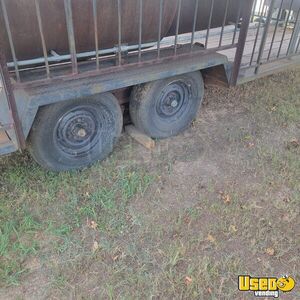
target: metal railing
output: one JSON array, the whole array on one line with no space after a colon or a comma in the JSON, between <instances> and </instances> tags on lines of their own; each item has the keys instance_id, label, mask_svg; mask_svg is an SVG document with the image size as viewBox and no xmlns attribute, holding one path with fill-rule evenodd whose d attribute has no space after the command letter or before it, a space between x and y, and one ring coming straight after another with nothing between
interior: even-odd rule
<instances>
[{"instance_id":1,"label":"metal railing","mask_svg":"<svg viewBox=\"0 0 300 300\"><path fill-rule=\"evenodd\" d=\"M282 59L288 58L293 56L300 55L300 0L256 0L253 7L251 21L252 19L252 28L250 33L246 42L246 47L249 50L244 54L242 68L255 68L255 74L258 74L261 66L269 63L273 63Z\"/></svg>"},{"instance_id":2,"label":"metal railing","mask_svg":"<svg viewBox=\"0 0 300 300\"><path fill-rule=\"evenodd\" d=\"M129 64L140 64L159 61L172 58L178 58L183 55L195 54L199 52L217 51L237 48L244 37L240 35L241 23L245 22L245 6L249 6L248 0L238 1L237 13L235 20L228 23L228 13L233 0L225 0L225 9L221 24L218 28L213 28L212 22L217 4L215 0L211 0L208 17L206 21L207 27L197 32L197 23L201 0L195 0L192 18L192 24L190 32L182 35L180 31L182 19L183 0L177 0L177 12L175 18L175 36L164 37L162 31L162 25L164 13L164 2L169 0L159 0L159 12L157 28L157 41L143 43L143 24L144 0L139 0L138 33L138 44L132 45L124 44L122 35L123 29L123 22L122 5L126 0L111 0L116 1L117 13L118 43L114 48L103 49L99 40L99 21L98 10L99 0L86 0L92 2L92 11L95 49L87 52L78 52L76 48L76 33L74 28L72 0L64 0L65 18L69 49L69 53L60 55L53 49L48 49L41 12L40 0L34 0L37 26L40 38L43 56L24 60L19 60L15 46L14 34L11 29L12 22L7 11L5 0L0 0L6 35L9 43L12 60L7 63L11 75L18 83L37 80L49 81L59 76L72 76L93 71L100 73L105 69L123 67ZM36 69L40 71L37 77L30 76L30 80L26 76ZM81 68L82 63L90 62L90 68ZM64 72L56 72L58 66L63 66ZM104 62L114 62L108 65ZM240 50L244 49L241 44Z\"/></svg>"}]
</instances>

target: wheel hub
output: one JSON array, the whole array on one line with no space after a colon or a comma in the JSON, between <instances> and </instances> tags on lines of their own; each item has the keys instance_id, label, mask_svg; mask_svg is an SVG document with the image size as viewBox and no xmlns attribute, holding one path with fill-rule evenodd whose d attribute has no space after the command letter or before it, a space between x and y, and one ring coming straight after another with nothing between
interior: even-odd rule
<instances>
[{"instance_id":1,"label":"wheel hub","mask_svg":"<svg viewBox=\"0 0 300 300\"><path fill-rule=\"evenodd\" d=\"M181 113L185 108L190 97L190 88L186 83L178 81L179 82L174 82L165 87L161 94L161 96L158 100L156 109L158 114L161 118L168 118L173 117Z\"/></svg>"},{"instance_id":2,"label":"wheel hub","mask_svg":"<svg viewBox=\"0 0 300 300\"><path fill-rule=\"evenodd\" d=\"M81 107L67 113L61 117L57 124L56 129L56 133L55 138L57 146L65 153L73 156L84 155L89 154L90 149L94 147L97 142L97 138L99 134L100 124L97 118L91 110L85 107Z\"/></svg>"},{"instance_id":3,"label":"wheel hub","mask_svg":"<svg viewBox=\"0 0 300 300\"><path fill-rule=\"evenodd\" d=\"M87 133L85 129L82 128L78 130L77 134L78 136L83 138L86 137Z\"/></svg>"},{"instance_id":4,"label":"wheel hub","mask_svg":"<svg viewBox=\"0 0 300 300\"><path fill-rule=\"evenodd\" d=\"M174 109L175 108L178 106L178 103L175 99L174 101L172 101L171 105Z\"/></svg>"}]
</instances>

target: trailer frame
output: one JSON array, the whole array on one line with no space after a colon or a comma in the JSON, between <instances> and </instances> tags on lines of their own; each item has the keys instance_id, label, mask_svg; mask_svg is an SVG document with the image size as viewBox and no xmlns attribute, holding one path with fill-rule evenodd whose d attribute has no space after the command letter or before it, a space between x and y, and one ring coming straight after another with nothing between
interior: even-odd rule
<instances>
[{"instance_id":1,"label":"trailer frame","mask_svg":"<svg viewBox=\"0 0 300 300\"><path fill-rule=\"evenodd\" d=\"M291 39L288 43L299 44L295 51L275 60L263 59L270 28L275 27L275 34L278 26L278 18L275 26L272 25L274 0L268 10L263 9L263 3L257 13L255 7L258 0L241 0L238 16L233 26L227 44L226 25L226 10L223 24L214 40L210 26L212 11L208 21L208 28L204 34L205 38L197 42L197 33L195 29L197 14L194 15L194 26L189 35L182 36L178 34L180 23L180 5L182 0L178 0L179 5L176 33L171 43L165 42L159 38L154 46L142 44L141 25L139 29L140 36L138 45L132 47L122 43L121 12L121 2L118 0L118 7L119 41L114 49L100 49L97 40L97 29L96 1L93 0L93 13L95 28L95 51L88 53L77 53L72 18L71 0L64 0L70 50L70 55L53 58L48 56L42 25L42 20L38 17L38 24L40 31L44 57L33 61L19 62L15 54L13 40L4 0L1 0L2 15L6 26L0 30L0 60L1 78L4 88L4 93L0 94L0 104L6 102L8 107L1 106L0 123L3 115L11 116L6 127L0 127L0 133L8 140L2 143L0 138L0 155L26 148L26 141L39 108L46 105L107 92L113 92L122 94L122 90L139 84L166 78L195 71L201 71L208 83L212 83L233 86L270 74L283 69L290 65L300 62L299 43L299 10L295 23ZM267 18L264 24L260 21L254 25L257 29L250 63L244 64L245 52L249 38L248 33L254 15ZM14 62L9 62L4 56L3 47L4 35L8 36ZM36 0L37 17L39 15L39 0ZM229 51L235 57L231 62L228 58ZM51 51L52 57L58 55L55 51ZM81 61L84 56L90 60ZM199 6L199 0L195 0L195 4ZM225 0L228 7L230 0ZM270 47L272 52L273 40ZM181 44L181 40L188 41ZM252 58L257 55L256 61ZM283 37L280 46L282 48ZM162 35L159 30L158 36ZM162 13L160 10L160 21Z\"/></svg>"}]
</instances>

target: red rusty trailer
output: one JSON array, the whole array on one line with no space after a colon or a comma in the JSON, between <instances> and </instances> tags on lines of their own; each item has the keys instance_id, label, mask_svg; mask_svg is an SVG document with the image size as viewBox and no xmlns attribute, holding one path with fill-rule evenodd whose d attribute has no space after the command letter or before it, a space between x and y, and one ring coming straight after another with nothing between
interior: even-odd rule
<instances>
[{"instance_id":1,"label":"red rusty trailer","mask_svg":"<svg viewBox=\"0 0 300 300\"><path fill-rule=\"evenodd\" d=\"M299 0L136 0L90 0L83 2L76 0L53 1L49 2L37 0L15 1L0 0L1 45L0 112L0 154L6 154L28 147L36 161L49 170L62 171L85 167L108 156L120 136L123 124L123 107L128 107L132 122L138 130L154 138L167 138L184 130L194 119L203 99L204 84L234 85L268 75L300 62L300 29Z\"/></svg>"}]
</instances>

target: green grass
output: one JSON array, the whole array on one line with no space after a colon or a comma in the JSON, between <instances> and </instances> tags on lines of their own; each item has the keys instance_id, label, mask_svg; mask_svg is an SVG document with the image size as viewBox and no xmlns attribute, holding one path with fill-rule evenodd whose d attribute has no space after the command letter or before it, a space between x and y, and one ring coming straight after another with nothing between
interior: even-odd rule
<instances>
[{"instance_id":1,"label":"green grass","mask_svg":"<svg viewBox=\"0 0 300 300\"><path fill-rule=\"evenodd\" d=\"M130 165L122 166L120 170L115 169L114 162L109 163L107 169L97 166L88 171L60 174L56 174L43 171L29 160L30 162L19 165L9 161L9 167L1 173L0 229L0 286L20 284L20 278L30 271L24 262L32 257L39 257L40 252L46 252L46 256L57 253L61 255L73 250L74 242L78 242L78 234L81 235L82 228L86 226L88 220L95 222L97 234L103 231L112 236L117 236L122 231L129 227L127 204L137 195L143 195L153 180L153 175L147 173L143 170L132 169ZM63 284L62 276L54 281L59 285ZM78 249L85 246L77 245ZM44 251L39 251L42 246Z\"/></svg>"},{"instance_id":2,"label":"green grass","mask_svg":"<svg viewBox=\"0 0 300 300\"><path fill-rule=\"evenodd\" d=\"M34 234L40 228L40 224L36 221L33 218L30 214L21 212L17 213L10 212L11 216L8 216L9 211L5 211L6 217L2 213L2 207L0 207L1 213L0 245L0 257L2 258L0 261L1 268L0 269L0 276L1 282L6 282L13 285L17 284L21 275L27 271L23 268L22 263L28 256L37 254L38 248L38 243L33 238Z\"/></svg>"},{"instance_id":3,"label":"green grass","mask_svg":"<svg viewBox=\"0 0 300 300\"><path fill-rule=\"evenodd\" d=\"M300 85L300 80L297 72L289 74L288 80L283 85L282 74L269 77L256 83L255 90L249 91L249 101L245 102L247 106L253 114L254 118L262 124L275 125L283 126L284 127L295 124L299 124L300 120L300 105L299 101ZM270 85L273 85L272 89L268 89ZM247 88L251 89L250 84Z\"/></svg>"}]
</instances>

